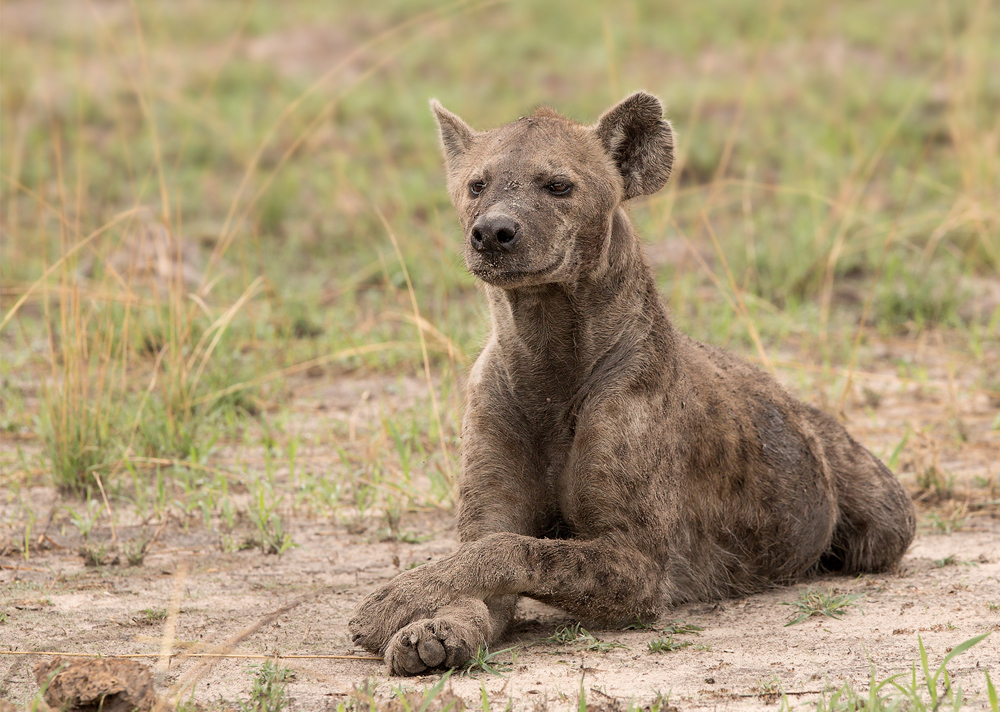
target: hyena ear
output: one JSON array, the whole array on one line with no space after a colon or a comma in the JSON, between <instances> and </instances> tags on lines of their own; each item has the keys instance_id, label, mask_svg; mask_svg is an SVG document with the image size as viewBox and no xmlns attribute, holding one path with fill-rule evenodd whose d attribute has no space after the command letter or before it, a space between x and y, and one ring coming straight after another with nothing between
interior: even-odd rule
<instances>
[{"instance_id":1,"label":"hyena ear","mask_svg":"<svg viewBox=\"0 0 1000 712\"><path fill-rule=\"evenodd\" d=\"M674 145L671 124L663 118L663 109L659 100L654 96L644 92L636 92L604 113L594 130L615 162L624 180L624 196L626 200L640 195L656 193L666 183L672 170Z\"/></svg>"},{"instance_id":2,"label":"hyena ear","mask_svg":"<svg viewBox=\"0 0 1000 712\"><path fill-rule=\"evenodd\" d=\"M475 131L457 115L450 112L446 109L435 99L430 99L430 106L435 115L439 127L440 137L446 160L450 162L462 155L469 147L475 135Z\"/></svg>"}]
</instances>

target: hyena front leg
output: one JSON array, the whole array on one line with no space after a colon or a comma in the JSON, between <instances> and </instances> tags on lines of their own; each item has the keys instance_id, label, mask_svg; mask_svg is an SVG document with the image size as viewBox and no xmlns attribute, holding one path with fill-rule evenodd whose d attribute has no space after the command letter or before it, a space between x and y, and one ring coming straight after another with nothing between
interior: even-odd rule
<instances>
[{"instance_id":1,"label":"hyena front leg","mask_svg":"<svg viewBox=\"0 0 1000 712\"><path fill-rule=\"evenodd\" d=\"M512 618L518 595L525 595L562 608L579 617L616 625L657 616L662 572L653 559L632 548L599 538L591 541L544 539L500 532L462 545L456 553L440 562L402 574L381 590L387 594L376 601L365 601L371 616L389 618L395 608L413 600L432 600L448 591L450 602L398 629L383 650L390 674L415 674L430 668L460 666L480 649L498 641Z\"/></svg>"},{"instance_id":2,"label":"hyena front leg","mask_svg":"<svg viewBox=\"0 0 1000 712\"><path fill-rule=\"evenodd\" d=\"M498 594L480 586L473 596L461 589L449 562L452 558L404 572L369 595L357 608L349 626L356 644L385 656L390 674L416 674L428 668L458 665L501 638L514 615L517 597L514 593ZM539 537L545 529L548 506L535 454L509 433L503 432L504 426L512 427L516 424L480 415L470 405L464 426L463 471L460 487L459 535L467 543L501 531Z\"/></svg>"}]
</instances>

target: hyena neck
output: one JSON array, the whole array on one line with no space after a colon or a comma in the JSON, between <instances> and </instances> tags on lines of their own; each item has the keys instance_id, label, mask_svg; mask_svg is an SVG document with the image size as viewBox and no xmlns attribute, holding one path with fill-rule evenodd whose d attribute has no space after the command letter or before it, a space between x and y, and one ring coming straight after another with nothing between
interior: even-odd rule
<instances>
[{"instance_id":1,"label":"hyena neck","mask_svg":"<svg viewBox=\"0 0 1000 712\"><path fill-rule=\"evenodd\" d=\"M539 371L550 372L553 379L570 387L578 382L590 382L610 364L617 364L616 369L621 372L623 362L665 361L673 357L675 334L656 290L655 282L643 256L640 243L624 211L619 208L613 218L605 244L596 264L575 282L509 290L488 287L495 340L510 364L528 368L536 379Z\"/></svg>"}]
</instances>

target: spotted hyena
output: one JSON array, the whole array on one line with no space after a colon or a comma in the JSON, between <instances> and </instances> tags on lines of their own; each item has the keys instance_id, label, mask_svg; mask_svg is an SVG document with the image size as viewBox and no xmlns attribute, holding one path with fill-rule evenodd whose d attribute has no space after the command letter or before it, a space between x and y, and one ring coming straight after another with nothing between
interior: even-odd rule
<instances>
[{"instance_id":1,"label":"spotted hyena","mask_svg":"<svg viewBox=\"0 0 1000 712\"><path fill-rule=\"evenodd\" d=\"M728 352L687 338L672 326L623 205L629 199L658 191L670 177L675 139L658 99L638 92L607 111L594 126L580 125L547 108L494 130L478 132L436 102L431 103L440 128L451 198L463 227L466 265L484 283L492 320L491 335L468 377L458 521L461 546L447 558L398 575L365 598L349 624L356 644L384 655L391 674L416 674L429 668L457 666L504 635L519 596L531 597L608 626L655 618L664 607L686 601L743 595L820 570L875 572L894 568L914 536L913 504L891 472L830 416L791 397L772 377Z\"/></svg>"}]
</instances>

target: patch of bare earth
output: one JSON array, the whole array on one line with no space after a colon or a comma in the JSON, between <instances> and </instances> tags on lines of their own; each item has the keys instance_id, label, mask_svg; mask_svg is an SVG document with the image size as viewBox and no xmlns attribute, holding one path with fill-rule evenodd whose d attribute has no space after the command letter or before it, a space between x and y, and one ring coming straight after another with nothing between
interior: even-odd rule
<instances>
[{"instance_id":1,"label":"patch of bare earth","mask_svg":"<svg viewBox=\"0 0 1000 712\"><path fill-rule=\"evenodd\" d=\"M503 676L455 673L448 683L453 693L478 708L482 689L502 707L510 697L517 709L574 707L582 685L590 704L648 703L661 691L680 709L756 709L775 701L776 682L795 705L816 699L828 686L866 688L872 667L880 679L919 663L918 635L935 666L957 644L986 631L993 635L951 662L948 671L980 708L986 709L984 669L997 672L1000 659L1000 523L998 402L989 385L998 365L987 358L972 359L933 335L919 340L879 341L865 345L865 368L855 374L843 411L854 436L887 459L905 437L897 465L921 512L921 531L896 574L822 578L736 600L684 606L663 613L659 629L678 619L704 630L674 636L689 645L670 652L649 652L649 641L666 636L659 630L590 630L601 641L622 646L601 650L546 640L571 619L558 610L525 600L507 645L518 652ZM287 688L295 709L333 708L369 677L381 683L376 694L387 699L394 685L418 690L439 680L439 675L387 681L380 662L327 656L367 655L352 648L346 624L353 608L373 588L406 568L446 556L456 545L450 512L408 511L399 527L422 538L417 544L385 538L384 517L331 521L288 510L289 529L298 546L279 557L225 546L220 531L195 518L168 517L140 567L112 563L86 567L73 528L45 527L46 515L65 503L51 488L36 486L21 491L38 516L27 560L17 544L26 527L13 504L0 504L0 614L0 647L6 651L46 651L108 655L147 654L158 696L180 689L205 705L248 698L255 657L194 657L193 653L318 656L283 659L296 675ZM380 414L420 399L422 379L341 378L324 382L315 378L294 383L293 411L311 431L349 422L357 435L378 426ZM844 373L806 366L788 356L778 375L803 398L837 411ZM815 617L787 628L793 603L807 586L861 596L842 618ZM17 655L0 653L0 696L22 704L37 692L32 668L51 655ZM118 541L130 541L160 526L118 510ZM316 469L338 461L332 446L304 446L300 457ZM90 540L110 542L112 534L103 517Z\"/></svg>"}]
</instances>

